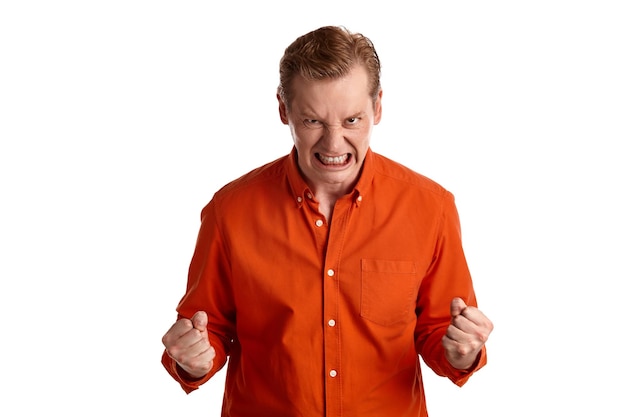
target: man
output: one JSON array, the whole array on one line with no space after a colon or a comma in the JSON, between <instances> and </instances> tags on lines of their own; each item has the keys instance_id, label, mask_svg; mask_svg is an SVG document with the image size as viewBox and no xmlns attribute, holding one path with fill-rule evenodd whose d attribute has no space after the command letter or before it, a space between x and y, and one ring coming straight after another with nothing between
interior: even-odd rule
<instances>
[{"instance_id":1,"label":"man","mask_svg":"<svg viewBox=\"0 0 626 417\"><path fill-rule=\"evenodd\" d=\"M493 327L489 319L478 309L461 242L459 221L452 194L436 183L370 150L371 131L381 118L380 62L370 39L338 27L323 27L298 38L286 50L280 64L280 83L277 94L281 121L289 127L295 144L290 154L256 169L220 189L202 211L199 235L189 270L187 290L178 306L178 320L164 335L163 365L187 393L201 386L228 362L222 415L231 417L266 416L427 416L418 355L437 373L460 385L486 363L485 343Z\"/></svg>"}]
</instances>

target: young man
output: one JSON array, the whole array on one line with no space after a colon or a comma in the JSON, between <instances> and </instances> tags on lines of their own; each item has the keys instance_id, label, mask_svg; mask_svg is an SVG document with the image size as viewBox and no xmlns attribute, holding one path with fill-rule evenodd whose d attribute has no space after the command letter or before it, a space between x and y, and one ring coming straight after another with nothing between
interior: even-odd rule
<instances>
[{"instance_id":1,"label":"young man","mask_svg":"<svg viewBox=\"0 0 626 417\"><path fill-rule=\"evenodd\" d=\"M231 417L266 416L427 416L418 355L437 373L460 385L486 363L485 343L494 326L478 308L462 246L459 221L452 194L431 180L370 150L371 131L381 118L380 62L371 40L340 27L323 27L298 38L287 48L280 64L280 83L277 94L281 121L289 126L294 143L291 153L256 169L220 189L202 211L200 232L189 270L187 290L177 308L178 319L164 336L163 365L187 393L197 388L228 363L222 415Z\"/></svg>"}]
</instances>

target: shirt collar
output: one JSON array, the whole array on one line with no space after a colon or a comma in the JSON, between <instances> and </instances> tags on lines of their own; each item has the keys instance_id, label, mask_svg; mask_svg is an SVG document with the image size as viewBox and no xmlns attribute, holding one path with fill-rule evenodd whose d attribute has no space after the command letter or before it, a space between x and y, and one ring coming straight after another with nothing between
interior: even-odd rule
<instances>
[{"instance_id":1,"label":"shirt collar","mask_svg":"<svg viewBox=\"0 0 626 417\"><path fill-rule=\"evenodd\" d=\"M376 160L376 154L369 148L368 148L364 162L362 168L361 174L357 183L355 187L355 197L359 197L362 199L369 191L371 187L374 177L375 168Z\"/></svg>"}]
</instances>

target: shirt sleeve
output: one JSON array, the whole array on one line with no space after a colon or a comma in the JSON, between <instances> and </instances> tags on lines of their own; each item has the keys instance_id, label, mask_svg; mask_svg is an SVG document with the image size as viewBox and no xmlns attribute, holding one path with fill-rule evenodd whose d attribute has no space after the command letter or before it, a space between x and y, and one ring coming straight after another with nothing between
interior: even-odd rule
<instances>
[{"instance_id":1,"label":"shirt sleeve","mask_svg":"<svg viewBox=\"0 0 626 417\"><path fill-rule=\"evenodd\" d=\"M206 376L200 379L190 379L167 353L163 352L162 363L168 372L181 386L187 393L191 392L207 381L225 365L231 348L235 341L234 304L230 284L230 271L218 225L214 200L202 210L201 223L195 248L189 268L186 292L177 306L178 318L190 318L198 311L206 311L208 318L207 328L209 335L209 340L216 353L212 369Z\"/></svg>"},{"instance_id":2,"label":"shirt sleeve","mask_svg":"<svg viewBox=\"0 0 626 417\"><path fill-rule=\"evenodd\" d=\"M215 372L211 372L202 378L198 379L192 379L187 376L172 358L170 358L167 352L163 352L162 359L162 363L165 368L170 375L178 382L183 390L187 393L189 393L199 388L203 384L211 378L211 376L215 374Z\"/></svg>"},{"instance_id":3,"label":"shirt sleeve","mask_svg":"<svg viewBox=\"0 0 626 417\"><path fill-rule=\"evenodd\" d=\"M461 297L467 305L478 307L472 281L462 246L460 223L458 214L453 195L445 191L441 204L438 230L435 240L432 261L419 288L417 303L417 321L415 331L415 343L417 352L428 366L437 374L444 377L448 377L451 381L460 386L466 382L472 374L486 364L486 351L484 347L473 366L466 370L460 370L452 367L446 358L442 343L442 339L445 334L450 323L450 303L454 297Z\"/></svg>"}]
</instances>

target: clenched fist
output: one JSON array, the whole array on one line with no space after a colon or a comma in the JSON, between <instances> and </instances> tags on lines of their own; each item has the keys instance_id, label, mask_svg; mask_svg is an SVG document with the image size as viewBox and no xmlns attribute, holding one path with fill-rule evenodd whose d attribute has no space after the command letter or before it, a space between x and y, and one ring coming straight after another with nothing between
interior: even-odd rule
<instances>
[{"instance_id":1,"label":"clenched fist","mask_svg":"<svg viewBox=\"0 0 626 417\"><path fill-rule=\"evenodd\" d=\"M446 358L452 366L458 369L468 369L473 365L477 357L493 329L493 324L481 311L472 306L467 306L463 300L457 297L452 300L450 306L451 321L446 333L442 340Z\"/></svg>"},{"instance_id":2,"label":"clenched fist","mask_svg":"<svg viewBox=\"0 0 626 417\"><path fill-rule=\"evenodd\" d=\"M162 339L164 345L167 353L179 366L193 378L201 378L211 370L215 356L215 351L209 341L206 327L208 322L207 314L203 311L197 311L190 320L184 318L177 321L167 332Z\"/></svg>"}]
</instances>

